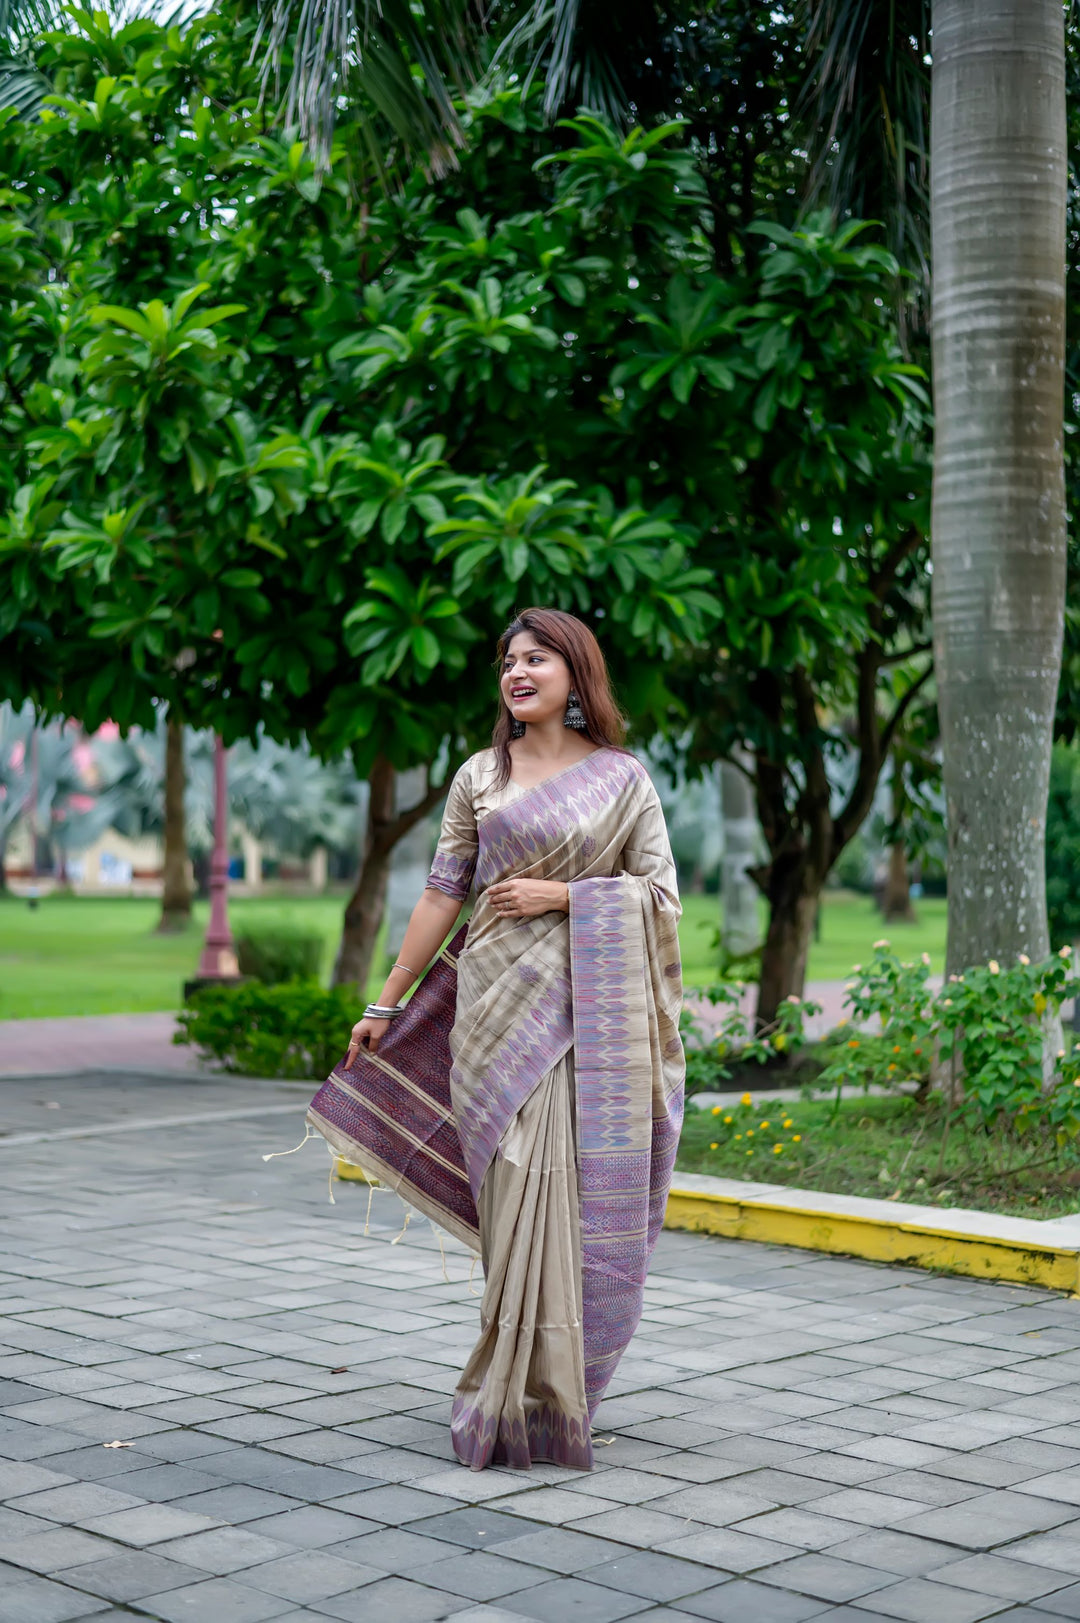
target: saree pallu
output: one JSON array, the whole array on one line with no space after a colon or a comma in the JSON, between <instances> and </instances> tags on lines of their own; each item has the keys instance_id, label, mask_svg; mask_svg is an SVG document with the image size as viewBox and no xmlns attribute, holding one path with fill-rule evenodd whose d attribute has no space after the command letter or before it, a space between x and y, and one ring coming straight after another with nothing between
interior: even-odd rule
<instances>
[{"instance_id":1,"label":"saree pallu","mask_svg":"<svg viewBox=\"0 0 1080 1623\"><path fill-rule=\"evenodd\" d=\"M452 785L429 885L462 900L475 882L477 901L469 923L442 952L374 1055L361 1051L350 1068L338 1067L313 1101L307 1120L340 1153L483 1256L482 1334L454 1397L451 1434L458 1457L476 1470L492 1462L524 1467L540 1459L584 1469L592 1465L591 1419L640 1318L648 1260L662 1224L682 1115L684 1064L678 1024L681 990L675 873L660 802L642 765L625 752L602 749L532 788L494 789L494 752L483 752L466 763ZM571 911L526 919L501 919L486 900L486 887L508 877L567 881Z\"/></svg>"}]
</instances>

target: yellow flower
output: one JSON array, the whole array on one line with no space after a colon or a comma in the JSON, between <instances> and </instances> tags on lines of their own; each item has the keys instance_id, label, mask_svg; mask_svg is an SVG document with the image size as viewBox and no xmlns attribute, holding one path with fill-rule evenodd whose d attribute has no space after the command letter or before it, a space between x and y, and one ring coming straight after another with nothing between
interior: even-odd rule
<instances>
[{"instance_id":1,"label":"yellow flower","mask_svg":"<svg viewBox=\"0 0 1080 1623\"><path fill-rule=\"evenodd\" d=\"M753 1149L747 1149L746 1154L748 1156L752 1156L754 1152Z\"/></svg>"},{"instance_id":2,"label":"yellow flower","mask_svg":"<svg viewBox=\"0 0 1080 1623\"><path fill-rule=\"evenodd\" d=\"M859 1043L858 1039L852 1039L848 1041L847 1045L850 1049L854 1049L858 1047Z\"/></svg>"},{"instance_id":3,"label":"yellow flower","mask_svg":"<svg viewBox=\"0 0 1080 1623\"><path fill-rule=\"evenodd\" d=\"M714 1151L718 1149L718 1143L715 1142L710 1144L710 1150Z\"/></svg>"},{"instance_id":4,"label":"yellow flower","mask_svg":"<svg viewBox=\"0 0 1080 1623\"><path fill-rule=\"evenodd\" d=\"M893 1053L901 1053L901 1045L894 1045L892 1049Z\"/></svg>"},{"instance_id":5,"label":"yellow flower","mask_svg":"<svg viewBox=\"0 0 1080 1623\"><path fill-rule=\"evenodd\" d=\"M836 1023L836 1029L838 1030L844 1027L848 1024L848 1017L842 1016Z\"/></svg>"},{"instance_id":6,"label":"yellow flower","mask_svg":"<svg viewBox=\"0 0 1080 1623\"><path fill-rule=\"evenodd\" d=\"M888 1072L894 1072L898 1068L895 1062L889 1064L887 1068Z\"/></svg>"},{"instance_id":7,"label":"yellow flower","mask_svg":"<svg viewBox=\"0 0 1080 1623\"><path fill-rule=\"evenodd\" d=\"M754 1136L754 1130L748 1128L745 1136L750 1137Z\"/></svg>"},{"instance_id":8,"label":"yellow flower","mask_svg":"<svg viewBox=\"0 0 1080 1623\"><path fill-rule=\"evenodd\" d=\"M763 1120L760 1124L760 1129L767 1129L770 1124L768 1120Z\"/></svg>"},{"instance_id":9,"label":"yellow flower","mask_svg":"<svg viewBox=\"0 0 1080 1623\"><path fill-rule=\"evenodd\" d=\"M786 1047L787 1037L785 1033L779 1033L774 1036L773 1041L774 1048L778 1051L782 1051Z\"/></svg>"},{"instance_id":10,"label":"yellow flower","mask_svg":"<svg viewBox=\"0 0 1080 1623\"><path fill-rule=\"evenodd\" d=\"M782 1152L782 1144L778 1143L774 1145L773 1153L777 1155Z\"/></svg>"},{"instance_id":11,"label":"yellow flower","mask_svg":"<svg viewBox=\"0 0 1080 1623\"><path fill-rule=\"evenodd\" d=\"M732 1116L728 1115L724 1117L724 1124L728 1125L732 1124L733 1120Z\"/></svg>"},{"instance_id":12,"label":"yellow flower","mask_svg":"<svg viewBox=\"0 0 1080 1623\"><path fill-rule=\"evenodd\" d=\"M742 1133L735 1136L734 1142L740 1142L742 1139Z\"/></svg>"},{"instance_id":13,"label":"yellow flower","mask_svg":"<svg viewBox=\"0 0 1080 1623\"><path fill-rule=\"evenodd\" d=\"M717 1106L712 1108L711 1113L713 1116L720 1115L722 1107Z\"/></svg>"},{"instance_id":14,"label":"yellow flower","mask_svg":"<svg viewBox=\"0 0 1080 1623\"><path fill-rule=\"evenodd\" d=\"M1033 999L1034 1009L1039 1016L1046 1010L1048 1000L1045 995L1041 993L1036 993Z\"/></svg>"},{"instance_id":15,"label":"yellow flower","mask_svg":"<svg viewBox=\"0 0 1080 1623\"><path fill-rule=\"evenodd\" d=\"M797 1135L793 1135L793 1142L797 1143L801 1142L801 1135L795 1134Z\"/></svg>"},{"instance_id":16,"label":"yellow flower","mask_svg":"<svg viewBox=\"0 0 1080 1623\"><path fill-rule=\"evenodd\" d=\"M791 1118L785 1118L782 1123L782 1127L785 1129L789 1129L793 1126L793 1122Z\"/></svg>"},{"instance_id":17,"label":"yellow flower","mask_svg":"<svg viewBox=\"0 0 1080 1623\"><path fill-rule=\"evenodd\" d=\"M741 1097L740 1103L745 1106L748 1106L752 1104L752 1098L750 1093L746 1092Z\"/></svg>"}]
</instances>

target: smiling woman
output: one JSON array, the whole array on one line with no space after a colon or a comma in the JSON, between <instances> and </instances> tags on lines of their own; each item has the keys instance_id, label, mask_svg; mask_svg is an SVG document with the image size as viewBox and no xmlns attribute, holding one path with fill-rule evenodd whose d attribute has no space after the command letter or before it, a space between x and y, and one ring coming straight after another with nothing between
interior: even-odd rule
<instances>
[{"instance_id":1,"label":"smiling woman","mask_svg":"<svg viewBox=\"0 0 1080 1623\"><path fill-rule=\"evenodd\" d=\"M346 1062L317 1094L308 1119L334 1148L481 1253L486 1274L479 1339L454 1396L452 1438L459 1459L476 1470L495 1462L523 1468L540 1459L585 1469L592 1466L591 1418L639 1319L647 1264L661 1224L682 1116L684 1061L678 1026L681 984L675 871L659 799L642 765L619 745L624 732L600 650L589 628L565 613L537 608L521 613L499 640L500 707L492 747L467 760L451 786L435 861L380 999L354 1029ZM473 888L477 896L470 919L406 1006L397 1001L437 951Z\"/></svg>"}]
</instances>

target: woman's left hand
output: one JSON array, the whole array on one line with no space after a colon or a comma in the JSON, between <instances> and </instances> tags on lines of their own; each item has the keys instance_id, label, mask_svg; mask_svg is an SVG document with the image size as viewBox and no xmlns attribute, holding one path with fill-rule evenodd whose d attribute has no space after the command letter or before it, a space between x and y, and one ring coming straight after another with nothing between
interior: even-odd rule
<instances>
[{"instance_id":1,"label":"woman's left hand","mask_svg":"<svg viewBox=\"0 0 1080 1623\"><path fill-rule=\"evenodd\" d=\"M569 886L563 882L511 879L491 885L485 893L495 913L501 917L516 918L536 917L551 911L569 912Z\"/></svg>"}]
</instances>

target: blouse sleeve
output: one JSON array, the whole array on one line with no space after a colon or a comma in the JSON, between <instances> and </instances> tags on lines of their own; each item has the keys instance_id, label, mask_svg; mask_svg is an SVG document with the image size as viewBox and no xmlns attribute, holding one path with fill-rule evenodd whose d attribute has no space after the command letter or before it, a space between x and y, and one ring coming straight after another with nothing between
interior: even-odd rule
<instances>
[{"instance_id":1,"label":"blouse sleeve","mask_svg":"<svg viewBox=\"0 0 1080 1623\"><path fill-rule=\"evenodd\" d=\"M462 902L469 893L477 861L478 839L473 800L470 763L466 762L455 775L448 794L438 843L426 887L438 890Z\"/></svg>"}]
</instances>

